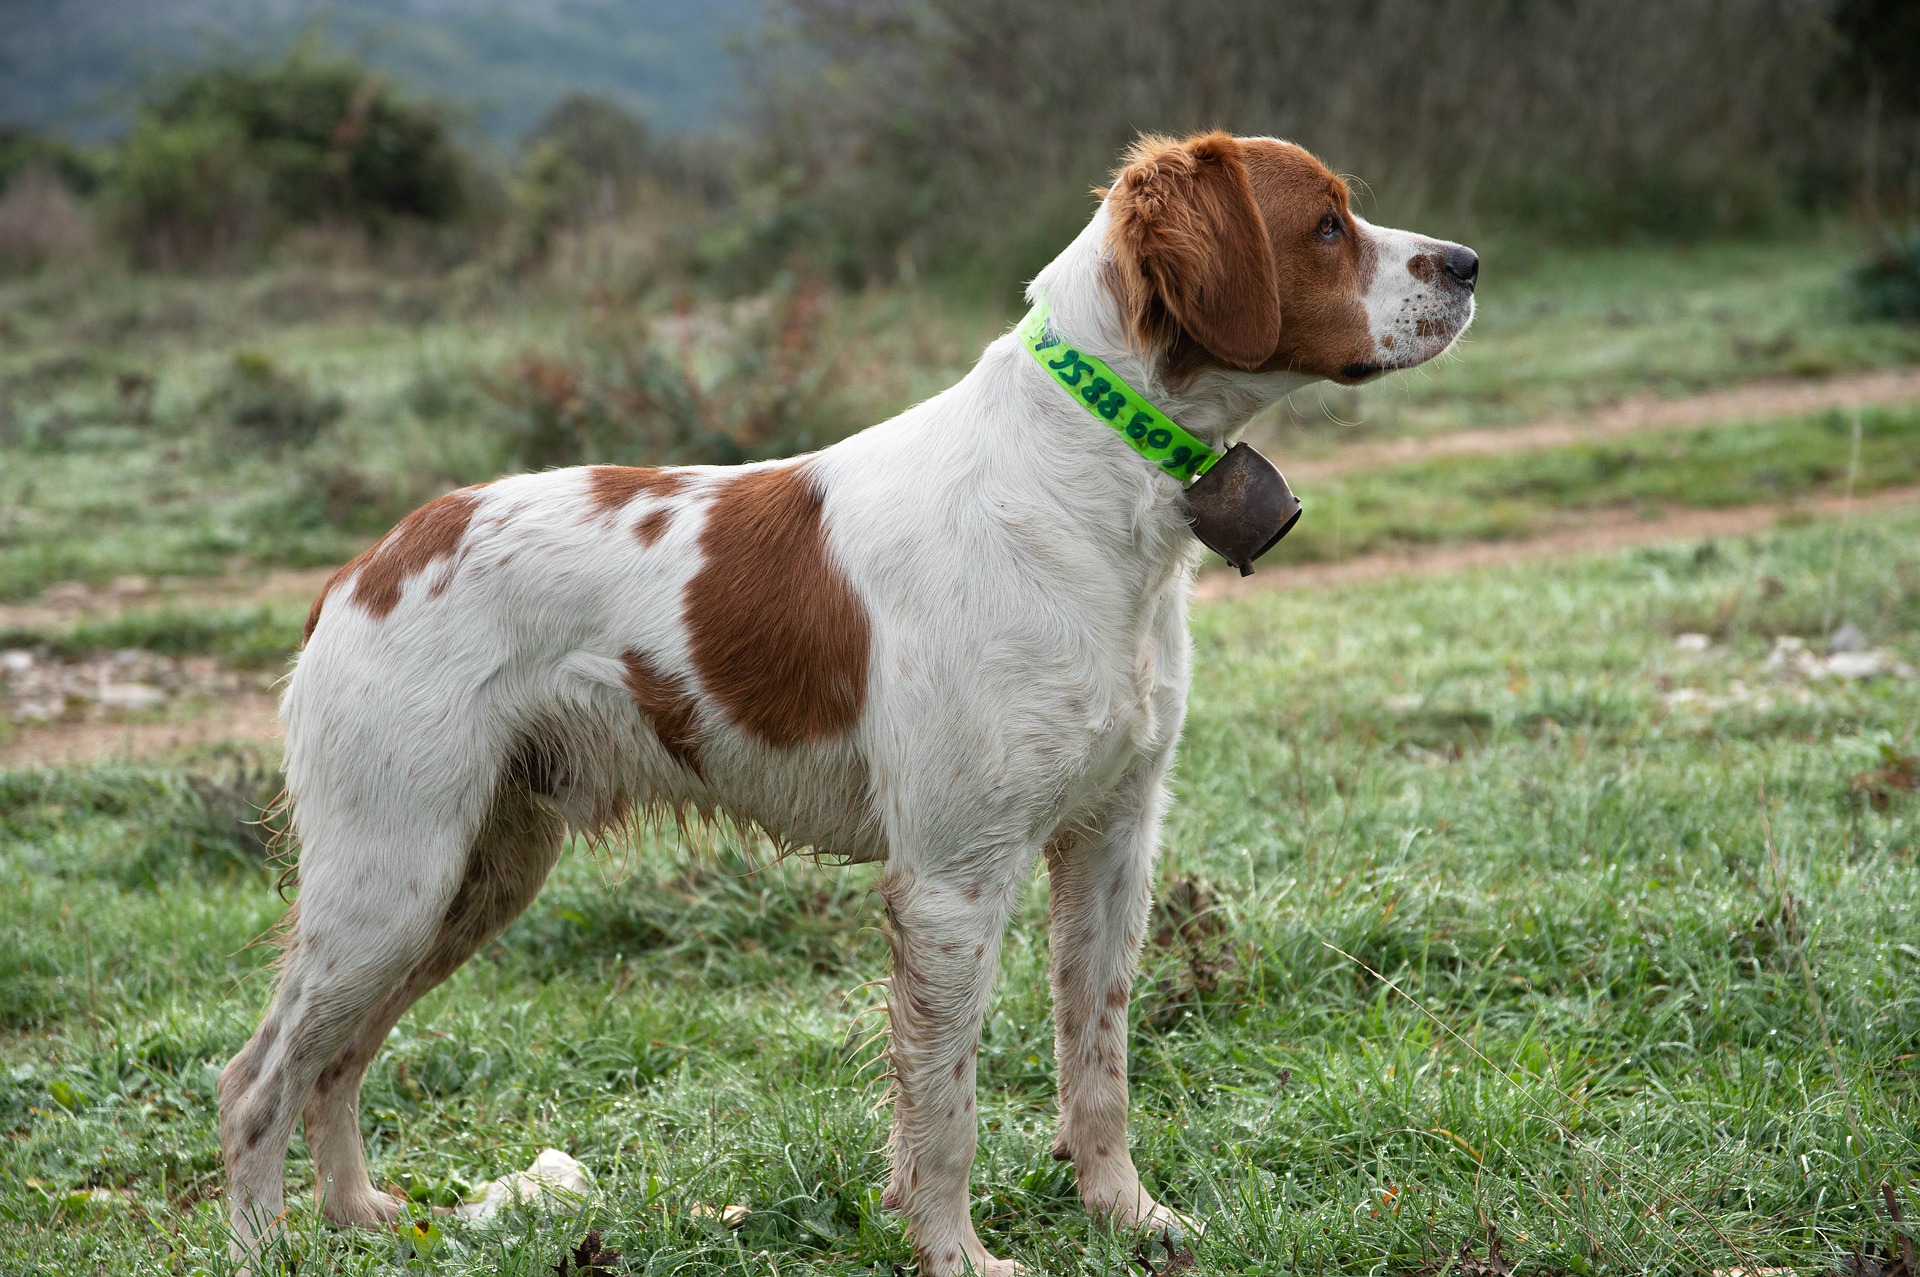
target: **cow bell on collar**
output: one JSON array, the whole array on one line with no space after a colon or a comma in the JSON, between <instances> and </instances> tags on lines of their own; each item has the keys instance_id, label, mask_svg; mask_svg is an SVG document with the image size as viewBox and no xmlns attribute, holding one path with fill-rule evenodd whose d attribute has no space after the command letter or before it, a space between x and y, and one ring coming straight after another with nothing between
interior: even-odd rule
<instances>
[{"instance_id":1,"label":"cow bell on collar","mask_svg":"<svg viewBox=\"0 0 1920 1277\"><path fill-rule=\"evenodd\" d=\"M1245 442L1237 443L1185 492L1189 522L1198 539L1239 570L1242 577L1253 573L1253 563L1289 532L1302 515L1302 505L1275 466Z\"/></svg>"}]
</instances>

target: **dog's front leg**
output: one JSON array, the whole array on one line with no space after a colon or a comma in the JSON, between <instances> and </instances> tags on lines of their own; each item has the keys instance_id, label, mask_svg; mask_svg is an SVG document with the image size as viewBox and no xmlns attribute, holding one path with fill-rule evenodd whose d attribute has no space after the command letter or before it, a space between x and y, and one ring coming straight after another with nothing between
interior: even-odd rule
<instances>
[{"instance_id":1,"label":"dog's front leg","mask_svg":"<svg viewBox=\"0 0 1920 1277\"><path fill-rule=\"evenodd\" d=\"M966 1271L999 1277L1019 1271L1018 1265L991 1257L978 1240L970 1219L968 1182L977 1142L976 1061L980 1028L996 971L1002 936L1011 912L1017 880L1032 858L1030 854L989 867L973 861L965 873L939 874L890 868L877 888L887 906L894 963L890 983L890 1057L895 1086L891 1148L892 1174L882 1205L905 1213L922 1273L929 1277L954 1277Z\"/></svg>"},{"instance_id":2,"label":"dog's front leg","mask_svg":"<svg viewBox=\"0 0 1920 1277\"><path fill-rule=\"evenodd\" d=\"M1194 1228L1191 1221L1155 1201L1141 1183L1128 1148L1128 1004L1150 906L1150 881L1156 850L1162 784L1158 772L1119 801L1088 831L1065 831L1046 847L1050 892L1051 970L1061 1111L1054 1156L1073 1162L1083 1199L1089 1209L1125 1225Z\"/></svg>"}]
</instances>

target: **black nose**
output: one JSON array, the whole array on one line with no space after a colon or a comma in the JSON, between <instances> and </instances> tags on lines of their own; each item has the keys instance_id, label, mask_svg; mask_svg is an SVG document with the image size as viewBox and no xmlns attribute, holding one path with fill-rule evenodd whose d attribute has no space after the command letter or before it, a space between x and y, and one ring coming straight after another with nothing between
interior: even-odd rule
<instances>
[{"instance_id":1,"label":"black nose","mask_svg":"<svg viewBox=\"0 0 1920 1277\"><path fill-rule=\"evenodd\" d=\"M1478 270L1478 257L1474 251L1463 246L1455 245L1446 249L1443 256L1445 269L1451 277L1469 290L1475 289Z\"/></svg>"}]
</instances>

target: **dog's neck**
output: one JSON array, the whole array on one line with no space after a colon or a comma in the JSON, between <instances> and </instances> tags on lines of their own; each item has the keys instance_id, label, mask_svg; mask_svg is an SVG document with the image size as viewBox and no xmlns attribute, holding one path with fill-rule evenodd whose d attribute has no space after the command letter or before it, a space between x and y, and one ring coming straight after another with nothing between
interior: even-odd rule
<instances>
[{"instance_id":1,"label":"dog's neck","mask_svg":"<svg viewBox=\"0 0 1920 1277\"><path fill-rule=\"evenodd\" d=\"M1076 239L1034 278L1027 291L1030 303L1044 296L1051 307L1051 325L1066 343L1103 360L1135 390L1193 434L1221 451L1233 444L1256 414L1314 378L1288 374L1252 374L1221 368L1206 368L1175 385L1165 379L1163 351L1141 349L1135 340L1112 283L1113 262L1105 246L1109 217L1104 204Z\"/></svg>"},{"instance_id":2,"label":"dog's neck","mask_svg":"<svg viewBox=\"0 0 1920 1277\"><path fill-rule=\"evenodd\" d=\"M970 376L941 398L944 407L973 423L968 436L993 456L995 470L1013 460L1029 481L1013 480L1015 489L1033 488L1030 521L1108 561L1128 592L1150 597L1187 579L1201 559L1201 546L1189 527L1181 483L1139 455L1046 372L1013 332L991 344ZM1030 300L1045 296L1051 309L1051 326L1064 342L1103 361L1154 407L1208 444L1222 451L1238 440L1252 416L1311 378L1207 368L1176 386L1164 378L1162 353L1141 351L1133 342L1111 279L1112 268L1104 247L1107 219L1104 207L1076 240L1038 275L1028 289Z\"/></svg>"}]
</instances>

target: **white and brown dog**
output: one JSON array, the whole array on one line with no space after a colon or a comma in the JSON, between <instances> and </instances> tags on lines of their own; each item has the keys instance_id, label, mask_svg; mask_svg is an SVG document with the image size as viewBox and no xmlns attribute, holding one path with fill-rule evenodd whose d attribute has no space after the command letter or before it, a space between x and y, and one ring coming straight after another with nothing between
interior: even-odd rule
<instances>
[{"instance_id":1,"label":"white and brown dog","mask_svg":"<svg viewBox=\"0 0 1920 1277\"><path fill-rule=\"evenodd\" d=\"M722 812L788 845L885 865L877 887L891 924L890 1055L896 1087L886 1205L904 1212L924 1273L1012 1272L984 1250L969 1219L977 1041L1006 926L1037 857L1047 858L1060 1108L1056 1154L1073 1162L1087 1207L1131 1225L1175 1219L1144 1189L1128 1151L1127 1005L1148 912L1158 827L1190 682L1186 600L1202 552L1185 520L1182 488L1086 412L1010 334L954 387L893 419L804 458L734 467L560 469L463 489L423 507L333 577L315 605L283 709L300 887L278 988L261 1026L220 1077L220 1122L236 1251L245 1255L280 1228L285 1155L295 1120L303 1115L326 1219L384 1225L403 1206L370 1184L357 1122L363 1074L399 1016L529 905L573 830L592 835L643 812ZM1223 448L1262 407L1315 378L1352 383L1441 354L1471 322L1477 259L1467 248L1369 225L1350 211L1346 185L1297 145L1217 134L1136 144L1088 227L1033 281L1062 339L1097 357L1196 436Z\"/></svg>"}]
</instances>

